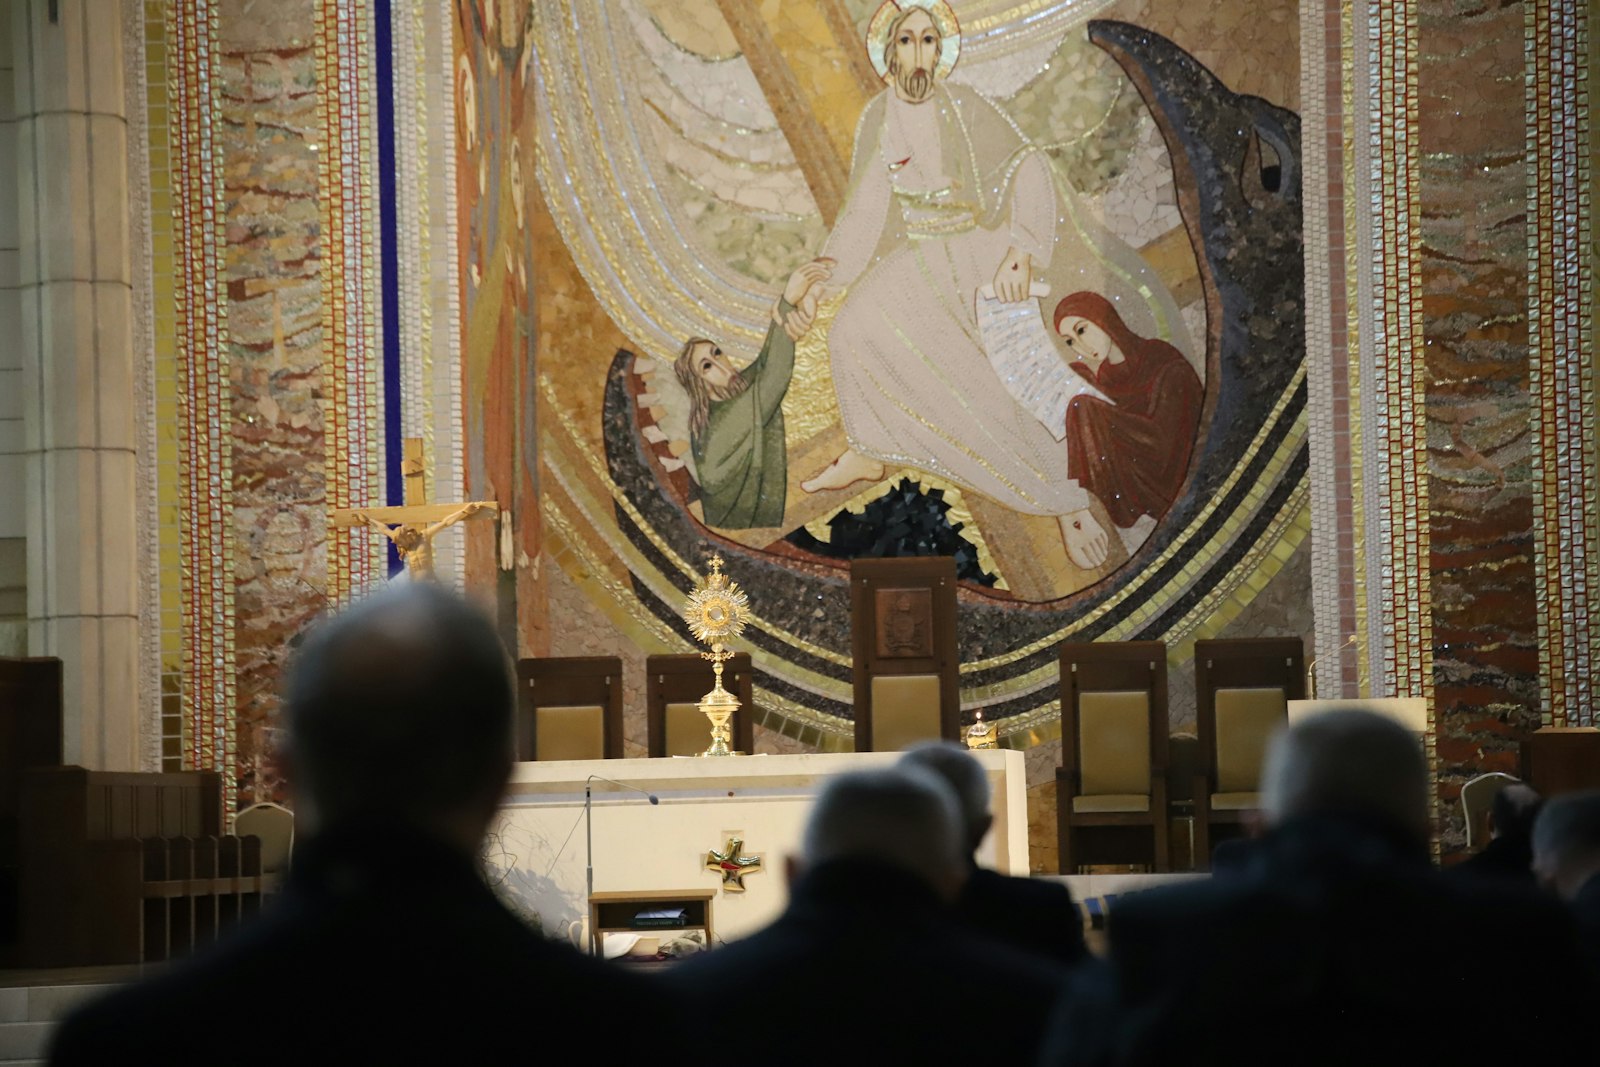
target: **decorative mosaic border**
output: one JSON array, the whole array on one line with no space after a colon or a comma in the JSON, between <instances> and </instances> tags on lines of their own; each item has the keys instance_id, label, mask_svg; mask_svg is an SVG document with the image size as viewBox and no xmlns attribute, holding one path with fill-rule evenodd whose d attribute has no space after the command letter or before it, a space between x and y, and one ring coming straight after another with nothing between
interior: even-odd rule
<instances>
[{"instance_id":1,"label":"decorative mosaic border","mask_svg":"<svg viewBox=\"0 0 1600 1067\"><path fill-rule=\"evenodd\" d=\"M137 438L135 560L139 583L138 616L138 757L141 770L163 770L161 700L160 541L157 460L153 264L151 254L151 145L148 139L149 86L146 67L147 37L152 35L164 44L165 32L160 21L148 24L145 0L121 0L121 29L127 128L127 162L132 333L136 354L134 373L134 415ZM164 72L164 46L156 71Z\"/></svg>"},{"instance_id":2,"label":"decorative mosaic border","mask_svg":"<svg viewBox=\"0 0 1600 1067\"><path fill-rule=\"evenodd\" d=\"M188 768L221 770L231 778L236 753L232 486L226 295L219 284L224 258L223 179L216 127L221 105L218 36L219 4L208 0L178 0L165 8L167 143L171 169L170 232L152 235L155 255L163 254L163 237L171 241L170 283L175 312L172 336L175 357L177 485L181 556L176 575L181 591L180 651L182 667L182 762ZM163 594L172 578L163 552ZM153 188L152 215L165 214ZM158 352L164 338L158 321ZM158 128L152 115L151 136Z\"/></svg>"},{"instance_id":3,"label":"decorative mosaic border","mask_svg":"<svg viewBox=\"0 0 1600 1067\"><path fill-rule=\"evenodd\" d=\"M150 155L148 174L151 324L150 373L152 378L153 448L146 460L152 465L155 490L156 575L143 594L154 602L158 613L157 659L160 714L159 768L169 772L182 770L185 738L182 597L182 536L180 518L179 487L175 261L173 235L171 151L168 128L169 106L166 20L169 7L160 0L144 0L145 131Z\"/></svg>"},{"instance_id":4,"label":"decorative mosaic border","mask_svg":"<svg viewBox=\"0 0 1600 1067\"><path fill-rule=\"evenodd\" d=\"M1365 73L1365 157L1357 163L1364 168L1371 214L1366 220L1366 268L1373 300L1362 302L1372 313L1371 330L1362 322L1363 401L1371 406L1364 423L1372 432L1364 450L1369 464L1368 500L1372 502L1364 529L1368 555L1369 605L1381 618L1381 658L1373 655L1373 695L1433 697L1432 622L1425 384L1428 378L1423 349L1419 168L1417 126L1417 6L1409 0L1367 4L1354 32L1364 43L1366 63L1355 68Z\"/></svg>"},{"instance_id":5,"label":"decorative mosaic border","mask_svg":"<svg viewBox=\"0 0 1600 1067\"><path fill-rule=\"evenodd\" d=\"M318 163L319 203L323 226L321 274L324 318L327 506L331 509L374 506L383 502L384 468L380 351L376 330L380 312L376 254L378 235L373 198L374 120L372 68L369 45L372 11L366 6L318 0L314 19L319 116L322 132ZM336 603L386 577L387 546L365 529L329 531L327 596Z\"/></svg>"},{"instance_id":6,"label":"decorative mosaic border","mask_svg":"<svg viewBox=\"0 0 1600 1067\"><path fill-rule=\"evenodd\" d=\"M1573 0L1552 0L1525 4L1528 258L1533 268L1528 295L1529 391L1535 402L1531 426L1534 552L1542 719L1547 725L1595 725L1596 668L1600 663L1600 622L1593 598L1600 593L1600 500L1596 487L1596 461L1588 435L1596 428L1588 125L1589 54L1587 5Z\"/></svg>"},{"instance_id":7,"label":"decorative mosaic border","mask_svg":"<svg viewBox=\"0 0 1600 1067\"><path fill-rule=\"evenodd\" d=\"M454 185L451 154L441 149L454 144L454 114L450 46L452 27L449 7L413 0L395 0L391 17L398 246L398 290L400 294L400 400L403 437L422 437L430 492L435 500L455 499L462 486L459 340L454 283ZM436 539L434 563L441 580L459 585L462 574L462 528L451 528ZM442 205L431 202L434 194L443 189Z\"/></svg>"},{"instance_id":8,"label":"decorative mosaic border","mask_svg":"<svg viewBox=\"0 0 1600 1067\"><path fill-rule=\"evenodd\" d=\"M1349 638L1357 635L1361 617L1356 598L1355 505L1351 441L1360 439L1351 419L1360 399L1352 397L1345 203L1345 167L1352 162L1345 151L1344 123L1348 114L1344 84L1344 6L1338 1L1301 4L1301 97L1305 278L1309 444L1312 466L1324 475L1310 480L1310 508L1315 528L1323 534L1312 538L1312 593L1316 626L1313 642L1317 691L1325 697L1354 697L1361 691L1361 649L1349 646Z\"/></svg>"}]
</instances>

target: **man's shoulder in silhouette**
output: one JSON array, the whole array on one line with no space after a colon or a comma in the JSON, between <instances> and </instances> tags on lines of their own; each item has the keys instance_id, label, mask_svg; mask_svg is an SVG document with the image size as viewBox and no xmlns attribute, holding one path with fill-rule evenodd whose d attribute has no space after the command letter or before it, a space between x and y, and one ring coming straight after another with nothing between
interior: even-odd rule
<instances>
[{"instance_id":1,"label":"man's shoulder in silhouette","mask_svg":"<svg viewBox=\"0 0 1600 1067\"><path fill-rule=\"evenodd\" d=\"M963 928L925 884L891 866L866 861L842 860L822 865L795 883L789 908L770 927L688 963L671 978L704 1006L716 1005L724 1017L740 1019L767 1063L868 1062L1030 1062L1066 971L1046 960L1014 950ZM829 1022L797 1027L788 1013L771 1011L775 1004L812 1005L824 1000L831 1005Z\"/></svg>"},{"instance_id":2,"label":"man's shoulder in silhouette","mask_svg":"<svg viewBox=\"0 0 1600 1067\"><path fill-rule=\"evenodd\" d=\"M1586 982L1572 944L1574 925L1552 902L1512 885L1443 878L1428 862L1425 850L1374 827L1334 818L1294 821L1265 838L1245 868L1229 876L1123 896L1109 918L1110 948L1107 966L1085 975L1052 1024L1051 1054L1073 1063L1231 1062L1356 1062L1380 1046L1397 1055L1436 1049L1437 1020L1470 1005L1481 989L1473 960L1509 959L1541 989L1529 1028L1506 1028L1483 1039L1509 1055L1536 1032L1560 1042Z\"/></svg>"},{"instance_id":3,"label":"man's shoulder in silhouette","mask_svg":"<svg viewBox=\"0 0 1600 1067\"><path fill-rule=\"evenodd\" d=\"M601 1053L610 1047L578 1022L598 1010L638 1024L614 1033L640 1035L632 1052L645 1053L654 1044L646 1035L675 1018L670 991L540 937L501 904L465 856L418 835L385 831L321 840L299 854L286 890L259 921L160 976L91 1004L68 1020L56 1038L54 1062L274 1063L327 1061L384 1062L429 1060L464 1062L567 1047Z\"/></svg>"},{"instance_id":4,"label":"man's shoulder in silhouette","mask_svg":"<svg viewBox=\"0 0 1600 1067\"><path fill-rule=\"evenodd\" d=\"M1081 921L1069 889L1063 884L1038 879L1008 876L979 866L973 871L956 906L958 919L970 929L1027 952L1041 954L1063 964L1076 965L1088 956Z\"/></svg>"}]
</instances>

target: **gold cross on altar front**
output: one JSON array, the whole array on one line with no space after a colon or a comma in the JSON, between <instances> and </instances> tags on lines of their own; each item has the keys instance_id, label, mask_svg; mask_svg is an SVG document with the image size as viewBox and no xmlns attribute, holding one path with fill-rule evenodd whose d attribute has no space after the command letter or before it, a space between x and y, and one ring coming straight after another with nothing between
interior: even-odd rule
<instances>
[{"instance_id":1,"label":"gold cross on altar front","mask_svg":"<svg viewBox=\"0 0 1600 1067\"><path fill-rule=\"evenodd\" d=\"M428 503L422 438L406 438L403 442L403 505L357 509L335 509L330 512L330 526L334 529L367 526L383 534L394 544L411 578L415 580L433 579L433 540L443 530L483 512L497 512L499 506L495 502Z\"/></svg>"},{"instance_id":2,"label":"gold cross on altar front","mask_svg":"<svg viewBox=\"0 0 1600 1067\"><path fill-rule=\"evenodd\" d=\"M705 869L722 875L722 889L732 892L743 892L746 888L742 879L752 874L759 873L764 869L762 857L758 855L748 855L741 853L745 842L740 837L729 837L725 851L710 850L706 855Z\"/></svg>"}]
</instances>

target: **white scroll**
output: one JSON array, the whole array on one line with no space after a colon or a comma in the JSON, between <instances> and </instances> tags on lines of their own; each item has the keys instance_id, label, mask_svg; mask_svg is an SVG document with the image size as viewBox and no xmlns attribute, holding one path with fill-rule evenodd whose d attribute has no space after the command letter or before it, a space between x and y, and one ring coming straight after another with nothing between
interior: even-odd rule
<instances>
[{"instance_id":1,"label":"white scroll","mask_svg":"<svg viewBox=\"0 0 1600 1067\"><path fill-rule=\"evenodd\" d=\"M985 351L1008 392L1059 441L1065 438L1065 415L1069 402L1080 394L1111 401L1087 379L1071 368L1050 336L1038 300L1049 295L1049 286L1041 281L1031 283L1028 300L1006 304L995 298L992 285L985 285L978 291L977 318Z\"/></svg>"}]
</instances>

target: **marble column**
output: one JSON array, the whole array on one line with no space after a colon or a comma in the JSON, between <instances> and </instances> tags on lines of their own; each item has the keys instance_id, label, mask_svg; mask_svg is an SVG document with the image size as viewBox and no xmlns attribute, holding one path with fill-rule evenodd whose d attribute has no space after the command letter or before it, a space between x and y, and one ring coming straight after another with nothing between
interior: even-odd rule
<instances>
[{"instance_id":1,"label":"marble column","mask_svg":"<svg viewBox=\"0 0 1600 1067\"><path fill-rule=\"evenodd\" d=\"M122 29L116 6L89 0L12 0L9 12L15 67L20 322L25 439L29 652L63 659L66 677L64 751L66 761L100 769L125 770L139 767L135 453L136 449L127 172L127 131Z\"/></svg>"}]
</instances>

